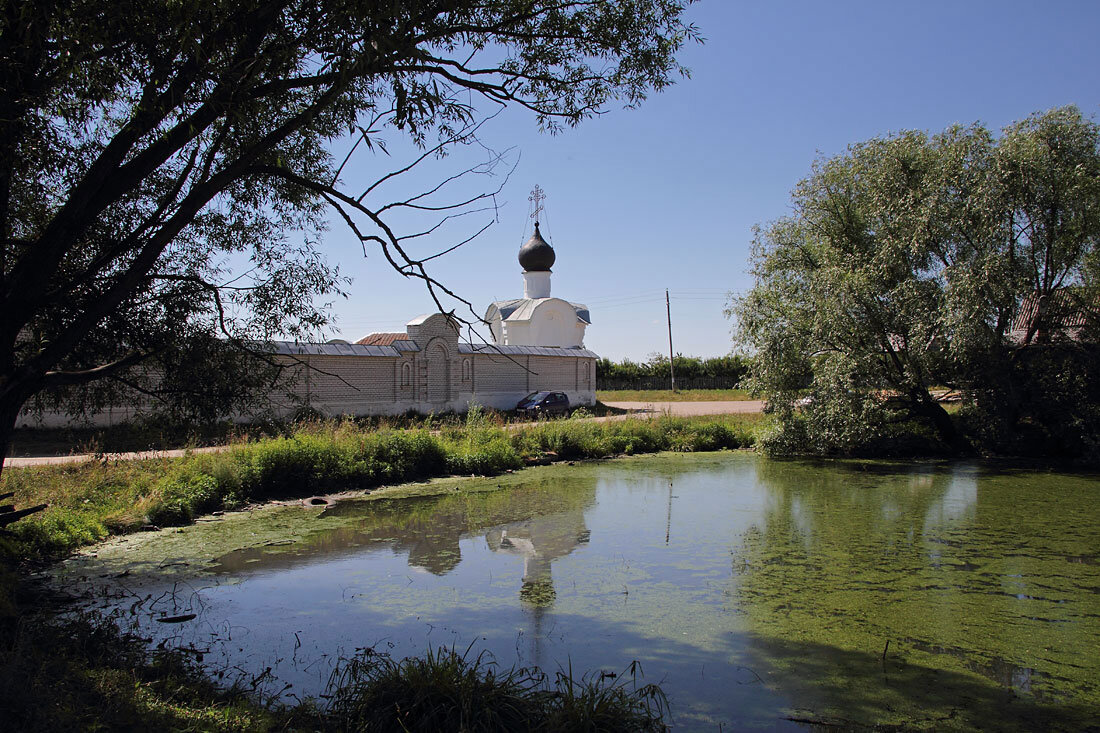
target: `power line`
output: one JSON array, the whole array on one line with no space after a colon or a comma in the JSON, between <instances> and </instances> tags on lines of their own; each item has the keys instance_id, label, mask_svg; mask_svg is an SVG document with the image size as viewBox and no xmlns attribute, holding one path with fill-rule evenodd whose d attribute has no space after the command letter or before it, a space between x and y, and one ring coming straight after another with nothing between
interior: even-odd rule
<instances>
[{"instance_id":1,"label":"power line","mask_svg":"<svg viewBox=\"0 0 1100 733\"><path fill-rule=\"evenodd\" d=\"M596 298L586 299L590 302L605 302L644 297L656 297L662 295L662 291L658 291L644 291L639 293L605 296Z\"/></svg>"},{"instance_id":2,"label":"power line","mask_svg":"<svg viewBox=\"0 0 1100 733\"><path fill-rule=\"evenodd\" d=\"M675 291L669 290L669 294L676 291L677 295L671 295L671 299L712 298L726 298L730 297L730 291L721 289L711 289L695 288L693 289L679 289ZM585 299L590 303L606 303L644 298L659 297L664 296L664 291L647 291L631 294L608 295L600 297Z\"/></svg>"},{"instance_id":3,"label":"power line","mask_svg":"<svg viewBox=\"0 0 1100 733\"><path fill-rule=\"evenodd\" d=\"M664 298L654 298L643 301L610 305L600 305L594 309L598 312L636 306L652 304L659 304Z\"/></svg>"}]
</instances>

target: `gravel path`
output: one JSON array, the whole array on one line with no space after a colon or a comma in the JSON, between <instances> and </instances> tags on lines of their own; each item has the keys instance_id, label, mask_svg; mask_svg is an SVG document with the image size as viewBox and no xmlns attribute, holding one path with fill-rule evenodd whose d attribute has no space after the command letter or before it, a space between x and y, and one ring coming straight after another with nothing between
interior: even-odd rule
<instances>
[{"instance_id":1,"label":"gravel path","mask_svg":"<svg viewBox=\"0 0 1100 733\"><path fill-rule=\"evenodd\" d=\"M8 457L4 462L4 467L24 467L87 462L94 460L102 460L106 461L150 459L181 457L189 453L213 453L227 450L231 446L213 446L201 448L160 450L132 452L93 454L76 454L53 456L15 457Z\"/></svg>"},{"instance_id":2,"label":"gravel path","mask_svg":"<svg viewBox=\"0 0 1100 733\"><path fill-rule=\"evenodd\" d=\"M671 402L616 402L606 403L609 407L627 410L631 413L591 419L595 421L619 420L635 415L643 416L669 414L676 416L688 416L757 413L762 411L764 402L756 400L741 401ZM229 446L213 446L215 447L98 454L83 454L31 457L9 457L4 462L4 467L25 467L85 462L95 460L127 460L181 457L189 453L211 453L226 450Z\"/></svg>"}]
</instances>

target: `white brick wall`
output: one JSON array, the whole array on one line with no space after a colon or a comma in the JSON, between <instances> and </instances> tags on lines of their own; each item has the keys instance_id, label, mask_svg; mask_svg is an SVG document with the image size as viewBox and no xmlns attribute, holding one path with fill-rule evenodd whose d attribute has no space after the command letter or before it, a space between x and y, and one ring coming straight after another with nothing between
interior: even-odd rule
<instances>
[{"instance_id":1,"label":"white brick wall","mask_svg":"<svg viewBox=\"0 0 1100 733\"><path fill-rule=\"evenodd\" d=\"M537 390L564 391L573 405L594 405L594 358L569 355L565 350L561 356L518 355L512 356L490 353L463 354L459 351L457 331L438 313L407 328L421 350L396 356L327 355L276 356L289 366L280 384L268 395L276 413L285 416L306 405L326 415L393 415L413 411L423 413L464 412L471 402L499 409L512 409L523 396ZM70 424L111 425L132 417L132 409L115 407L79 421L60 413L45 414L40 421L23 414L19 425L55 427ZM438 369L447 381L429 390L429 379ZM438 363L445 353L446 364Z\"/></svg>"}]
</instances>

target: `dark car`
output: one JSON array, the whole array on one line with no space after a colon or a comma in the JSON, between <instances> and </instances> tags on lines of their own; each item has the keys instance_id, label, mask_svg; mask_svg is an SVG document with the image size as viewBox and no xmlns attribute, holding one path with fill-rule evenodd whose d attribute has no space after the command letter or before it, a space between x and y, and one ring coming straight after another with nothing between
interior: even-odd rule
<instances>
[{"instance_id":1,"label":"dark car","mask_svg":"<svg viewBox=\"0 0 1100 733\"><path fill-rule=\"evenodd\" d=\"M570 410L568 397L562 392L539 391L529 394L517 404L516 410L519 415L533 418L548 417L557 415L562 416L568 415Z\"/></svg>"}]
</instances>

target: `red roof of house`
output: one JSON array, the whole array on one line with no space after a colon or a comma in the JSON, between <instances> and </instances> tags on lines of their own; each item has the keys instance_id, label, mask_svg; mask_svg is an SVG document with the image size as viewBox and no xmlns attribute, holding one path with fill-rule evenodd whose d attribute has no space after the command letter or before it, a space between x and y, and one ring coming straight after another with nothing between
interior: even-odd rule
<instances>
[{"instance_id":1,"label":"red roof of house","mask_svg":"<svg viewBox=\"0 0 1100 733\"><path fill-rule=\"evenodd\" d=\"M1010 336L1018 343L1022 343L1034 325L1040 326L1047 336L1059 339L1079 340L1089 320L1088 306L1076 291L1069 289L1059 289L1050 294L1043 305L1044 317L1042 323L1036 324L1040 314L1040 297L1033 293L1024 298L1012 327ZM1033 341L1038 335L1038 329L1034 330ZM1094 313L1092 319L1097 317Z\"/></svg>"},{"instance_id":2,"label":"red roof of house","mask_svg":"<svg viewBox=\"0 0 1100 733\"><path fill-rule=\"evenodd\" d=\"M408 333L371 333L358 340L356 344L363 345L390 346L396 341L402 341L409 340Z\"/></svg>"}]
</instances>

